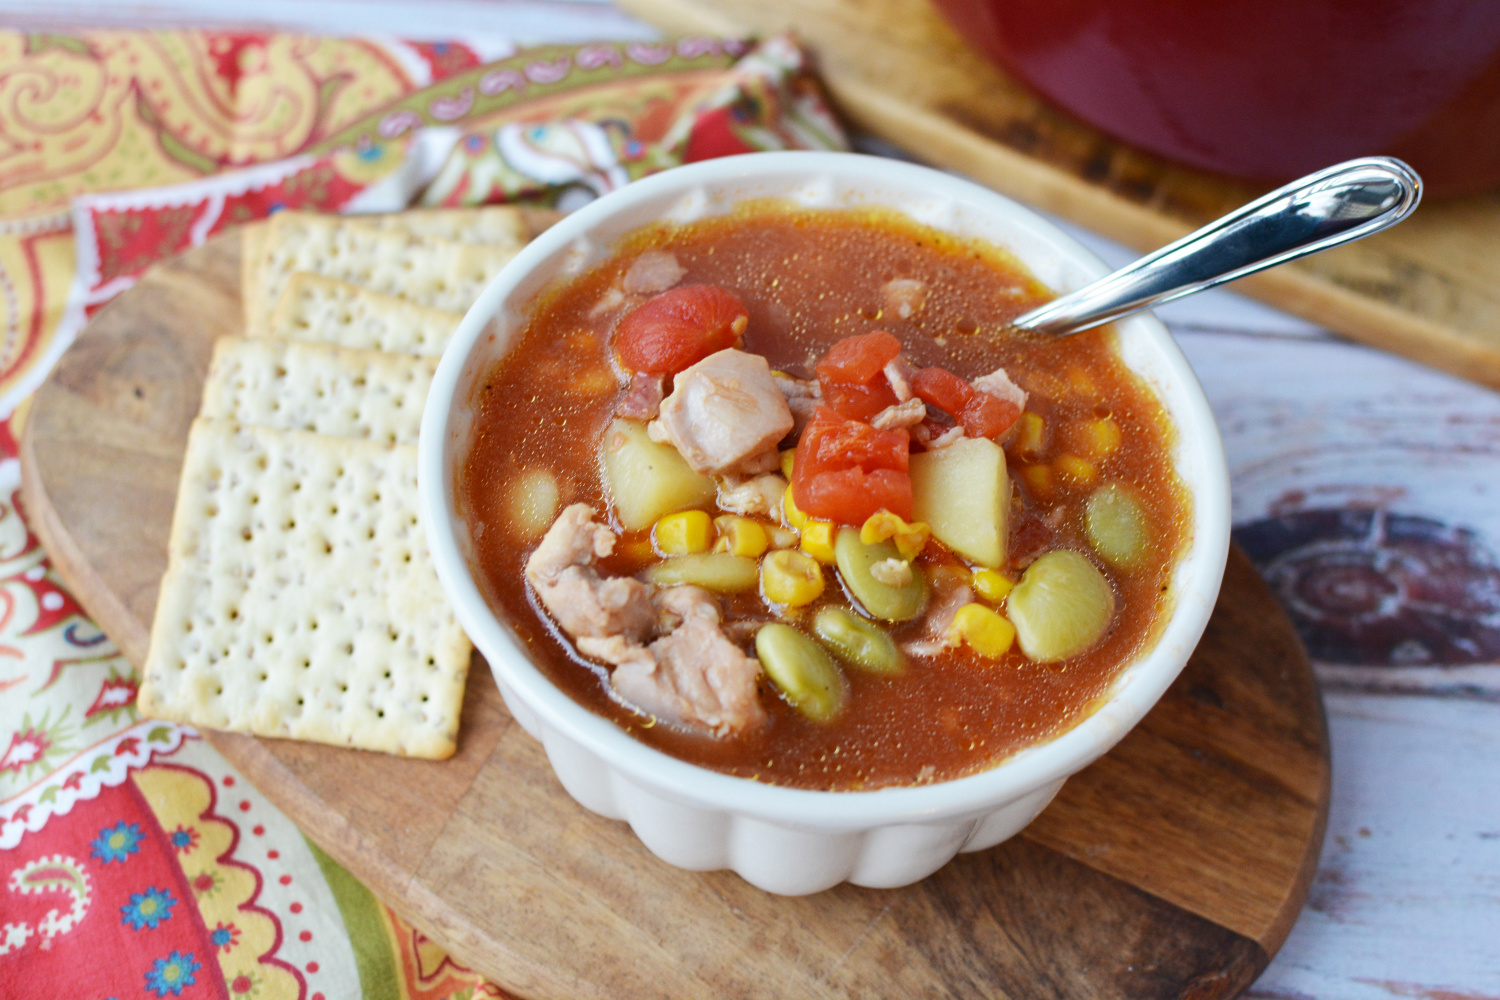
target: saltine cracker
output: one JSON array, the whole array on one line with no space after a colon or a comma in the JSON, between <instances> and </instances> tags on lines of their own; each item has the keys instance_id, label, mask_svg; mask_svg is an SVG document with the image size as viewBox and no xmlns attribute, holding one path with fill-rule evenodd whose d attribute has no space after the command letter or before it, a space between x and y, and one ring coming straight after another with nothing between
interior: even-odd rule
<instances>
[{"instance_id":1,"label":"saltine cracker","mask_svg":"<svg viewBox=\"0 0 1500 1000\"><path fill-rule=\"evenodd\" d=\"M272 314L266 335L292 340L330 343L345 347L436 357L440 356L463 314L415 304L397 297L376 292L342 281L308 273L292 274Z\"/></svg>"},{"instance_id":2,"label":"saltine cracker","mask_svg":"<svg viewBox=\"0 0 1500 1000\"><path fill-rule=\"evenodd\" d=\"M204 389L199 415L244 424L372 440L388 444L416 444L423 409L437 359L282 340L221 337L216 344Z\"/></svg>"},{"instance_id":3,"label":"saltine cracker","mask_svg":"<svg viewBox=\"0 0 1500 1000\"><path fill-rule=\"evenodd\" d=\"M255 290L248 298L247 323L252 335L267 328L272 309L294 273L308 272L342 280L426 306L464 313L489 281L514 256L516 249L478 246L432 237L411 235L352 222L344 218L283 211L272 217Z\"/></svg>"},{"instance_id":4,"label":"saltine cracker","mask_svg":"<svg viewBox=\"0 0 1500 1000\"><path fill-rule=\"evenodd\" d=\"M161 586L138 706L148 716L228 730L431 758L445 758L454 751L470 647L444 599L418 523L415 448L232 424L200 417L191 429L169 546L169 566Z\"/></svg>"}]
</instances>

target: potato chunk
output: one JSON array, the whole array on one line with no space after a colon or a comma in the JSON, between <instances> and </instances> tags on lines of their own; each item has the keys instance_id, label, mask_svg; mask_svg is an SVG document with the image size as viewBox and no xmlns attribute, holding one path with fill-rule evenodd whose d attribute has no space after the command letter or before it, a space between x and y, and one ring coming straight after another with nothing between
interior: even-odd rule
<instances>
[{"instance_id":1,"label":"potato chunk","mask_svg":"<svg viewBox=\"0 0 1500 1000\"><path fill-rule=\"evenodd\" d=\"M506 500L515 534L526 540L540 539L554 521L560 505L560 489L556 478L550 470L538 468L524 471L509 485Z\"/></svg>"},{"instance_id":2,"label":"potato chunk","mask_svg":"<svg viewBox=\"0 0 1500 1000\"><path fill-rule=\"evenodd\" d=\"M643 422L617 419L606 430L601 440L600 453L603 482L622 526L628 530L642 530L649 527L665 514L706 505L715 497L717 488L713 478L695 473L671 446L650 441Z\"/></svg>"},{"instance_id":3,"label":"potato chunk","mask_svg":"<svg viewBox=\"0 0 1500 1000\"><path fill-rule=\"evenodd\" d=\"M928 524L934 536L958 554L978 564L993 569L999 568L1007 555L1010 488L1004 451L994 442L983 438L965 438L946 447L910 456L909 470L913 489L913 519Z\"/></svg>"}]
</instances>

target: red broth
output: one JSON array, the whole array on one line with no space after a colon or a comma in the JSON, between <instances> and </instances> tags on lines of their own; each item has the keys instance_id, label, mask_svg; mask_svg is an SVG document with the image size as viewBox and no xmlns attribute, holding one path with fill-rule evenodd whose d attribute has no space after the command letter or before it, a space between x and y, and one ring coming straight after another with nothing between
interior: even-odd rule
<instances>
[{"instance_id":1,"label":"red broth","mask_svg":"<svg viewBox=\"0 0 1500 1000\"><path fill-rule=\"evenodd\" d=\"M1191 499L1169 463L1172 430L1160 404L1120 360L1109 327L1051 343L1007 332L1008 319L1052 297L1018 262L992 247L959 240L889 212L810 211L763 203L722 218L642 230L600 267L545 294L509 353L490 369L477 388L473 438L459 477L460 502L474 542L475 566L485 598L519 638L544 674L575 700L665 753L725 773L798 788L850 790L945 780L981 770L1075 725L1102 700L1119 671L1158 635L1174 602L1169 580L1186 542ZM750 310L743 349L766 356L772 366L804 379L832 344L844 337L884 328L897 336L913 365L939 365L970 379L1002 365L1030 395L1026 410L1041 416L1046 432L1035 449L1017 435L1006 448L1014 489L1008 574L1012 580L1042 552L1060 547L1090 552L1082 524L1082 505L1092 490L1109 481L1129 486L1144 503L1153 544L1144 565L1130 572L1104 567L1118 606L1110 629L1095 648L1057 665L1031 662L1016 648L994 661L961 646L930 656L908 656L908 669L893 678L848 671L852 693L845 713L829 724L804 719L762 679L769 725L744 735L716 739L663 725L609 698L606 668L581 657L541 610L522 574L534 541L521 542L504 500L507 486L524 471L549 469L561 484L562 504L587 502L603 517L609 508L598 470L598 443L624 390L609 347L618 313L590 314L641 252L668 249L686 270L683 283L715 284L735 293ZM895 277L922 280L930 289L926 305L907 321L886 310L880 286ZM626 533L601 572L637 573L655 559L647 532ZM723 597L725 622L776 620L757 593ZM803 628L822 602L847 603L830 566L828 587L818 602L793 614ZM918 559L929 574L962 563L935 542ZM1104 455L1089 427L1116 426L1119 445ZM913 637L918 621L889 628L898 643Z\"/></svg>"}]
</instances>

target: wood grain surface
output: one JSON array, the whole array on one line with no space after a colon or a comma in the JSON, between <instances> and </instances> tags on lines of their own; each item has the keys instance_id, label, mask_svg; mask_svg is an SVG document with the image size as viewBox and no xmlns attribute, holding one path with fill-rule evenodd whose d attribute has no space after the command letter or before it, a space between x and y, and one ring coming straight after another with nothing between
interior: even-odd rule
<instances>
[{"instance_id":1,"label":"wood grain surface","mask_svg":"<svg viewBox=\"0 0 1500 1000\"><path fill-rule=\"evenodd\" d=\"M732 35L792 30L811 48L826 86L845 119L930 163L959 171L996 190L1065 217L1143 251L1156 249L1255 197L1262 190L1213 174L1180 166L1120 143L1041 100L965 44L926 0L618 0L618 5L670 34L701 32ZM1357 340L1500 388L1500 192L1424 204L1408 221L1385 234L1238 282L1236 288Z\"/></svg>"},{"instance_id":2,"label":"wood grain surface","mask_svg":"<svg viewBox=\"0 0 1500 1000\"><path fill-rule=\"evenodd\" d=\"M993 850L965 856L919 884L890 892L844 886L809 897L784 899L754 889L732 874L679 872L650 856L624 825L587 813L561 790L539 746L511 721L481 660L471 673L457 756L441 763L209 732L208 738L303 830L397 910L464 961L518 994L539 998L865 996L1080 998L1229 997L1249 984L1284 940L1307 893L1327 819L1330 761L1322 706L1305 656L1287 620L1244 557L1236 551L1203 643L1161 703L1114 751L1069 781L1052 805L1023 834ZM231 236L167 262L100 312L35 397L22 442L23 501L57 568L87 610L134 663L144 656L183 449L214 338L239 329L238 240Z\"/></svg>"}]
</instances>

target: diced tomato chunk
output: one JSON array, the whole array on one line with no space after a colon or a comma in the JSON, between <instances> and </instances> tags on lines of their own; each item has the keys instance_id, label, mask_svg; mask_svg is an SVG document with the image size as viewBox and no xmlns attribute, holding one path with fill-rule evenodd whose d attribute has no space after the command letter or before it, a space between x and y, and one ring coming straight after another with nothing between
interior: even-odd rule
<instances>
[{"instance_id":1,"label":"diced tomato chunk","mask_svg":"<svg viewBox=\"0 0 1500 1000\"><path fill-rule=\"evenodd\" d=\"M912 390L917 397L957 418L975 394L974 387L958 376L938 366L920 369L912 379Z\"/></svg>"},{"instance_id":2,"label":"diced tomato chunk","mask_svg":"<svg viewBox=\"0 0 1500 1000\"><path fill-rule=\"evenodd\" d=\"M820 381L853 384L869 384L879 375L884 367L900 353L901 345L892 334L881 330L866 334L847 337L834 344L822 361L815 368Z\"/></svg>"},{"instance_id":3,"label":"diced tomato chunk","mask_svg":"<svg viewBox=\"0 0 1500 1000\"><path fill-rule=\"evenodd\" d=\"M843 470L823 472L809 478L794 481L793 494L797 507L810 516L843 524L858 525L883 508L907 520L911 519L913 502L910 477L903 472L886 469L867 472L858 467Z\"/></svg>"},{"instance_id":4,"label":"diced tomato chunk","mask_svg":"<svg viewBox=\"0 0 1500 1000\"><path fill-rule=\"evenodd\" d=\"M885 409L897 403L898 399L888 383L882 379L865 385L823 381L821 385L825 402L842 416L852 420L869 421Z\"/></svg>"},{"instance_id":5,"label":"diced tomato chunk","mask_svg":"<svg viewBox=\"0 0 1500 1000\"><path fill-rule=\"evenodd\" d=\"M1022 410L1014 402L1000 399L984 391L975 391L958 418L966 433L971 437L997 438L1010 429L1020 417Z\"/></svg>"},{"instance_id":6,"label":"diced tomato chunk","mask_svg":"<svg viewBox=\"0 0 1500 1000\"><path fill-rule=\"evenodd\" d=\"M849 524L859 524L882 506L905 518L910 517L912 503L910 478L907 474L909 455L909 437L905 431L882 431L856 420L845 419L828 407L819 407L798 442L792 479L794 501L809 516Z\"/></svg>"},{"instance_id":7,"label":"diced tomato chunk","mask_svg":"<svg viewBox=\"0 0 1500 1000\"><path fill-rule=\"evenodd\" d=\"M677 287L657 295L621 319L613 340L622 365L630 371L666 375L674 375L710 355L734 345L748 325L748 311L739 298L727 290L712 285L690 285Z\"/></svg>"},{"instance_id":8,"label":"diced tomato chunk","mask_svg":"<svg viewBox=\"0 0 1500 1000\"><path fill-rule=\"evenodd\" d=\"M826 407L818 407L800 439L795 453L794 480L810 477L826 471L858 467L868 471L884 469L906 472L909 459L909 436L905 430L879 430L859 421L846 419Z\"/></svg>"}]
</instances>

